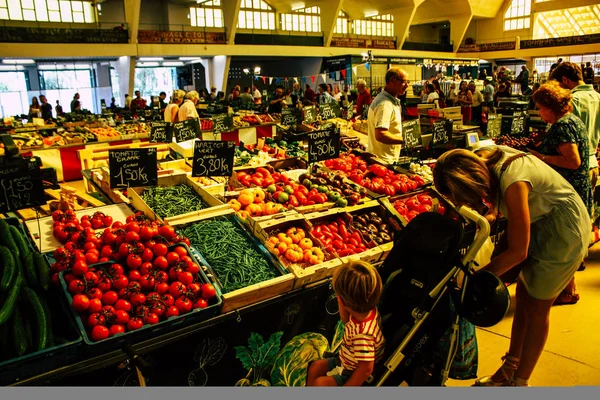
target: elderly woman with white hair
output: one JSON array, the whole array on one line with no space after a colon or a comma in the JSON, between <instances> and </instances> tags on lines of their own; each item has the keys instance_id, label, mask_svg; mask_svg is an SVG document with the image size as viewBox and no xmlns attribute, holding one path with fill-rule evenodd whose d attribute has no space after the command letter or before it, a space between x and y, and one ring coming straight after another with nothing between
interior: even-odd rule
<instances>
[{"instance_id":1,"label":"elderly woman with white hair","mask_svg":"<svg viewBox=\"0 0 600 400\"><path fill-rule=\"evenodd\" d=\"M358 116L362 116L363 114L364 107L370 105L372 101L372 97L367 88L366 83L364 79L358 79L356 83L356 87L358 92L357 104L357 108L356 113Z\"/></svg>"},{"instance_id":2,"label":"elderly woman with white hair","mask_svg":"<svg viewBox=\"0 0 600 400\"><path fill-rule=\"evenodd\" d=\"M178 112L178 121L186 121L184 120L199 118L199 116L196 109L196 105L199 101L199 93L196 91L189 91L185 97L185 101L181 105Z\"/></svg>"},{"instance_id":3,"label":"elderly woman with white hair","mask_svg":"<svg viewBox=\"0 0 600 400\"><path fill-rule=\"evenodd\" d=\"M178 122L178 113L181 105L184 99L185 91L181 90L174 90L171 97L171 101L165 109L164 114L164 120L167 122Z\"/></svg>"}]
</instances>

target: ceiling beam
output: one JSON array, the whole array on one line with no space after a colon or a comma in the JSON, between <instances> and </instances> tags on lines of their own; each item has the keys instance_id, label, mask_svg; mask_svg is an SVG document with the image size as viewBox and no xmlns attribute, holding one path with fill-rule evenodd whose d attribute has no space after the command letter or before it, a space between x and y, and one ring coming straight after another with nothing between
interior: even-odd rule
<instances>
[{"instance_id":1,"label":"ceiling beam","mask_svg":"<svg viewBox=\"0 0 600 400\"><path fill-rule=\"evenodd\" d=\"M227 43L234 43L235 36L237 28L238 19L241 5L241 0L229 0L221 2L222 6L224 22L224 26L227 27L226 31L226 35Z\"/></svg>"},{"instance_id":2,"label":"ceiling beam","mask_svg":"<svg viewBox=\"0 0 600 400\"><path fill-rule=\"evenodd\" d=\"M394 21L394 32L397 39L397 44L396 42L397 49L401 49L407 38L409 33L410 27L417 11L418 7L424 0L415 0L413 6L406 7L402 7L394 9L389 12L393 15Z\"/></svg>"},{"instance_id":3,"label":"ceiling beam","mask_svg":"<svg viewBox=\"0 0 600 400\"><path fill-rule=\"evenodd\" d=\"M541 12L561 10L564 9L581 7L588 6L592 6L598 4L598 0L569 0L568 2L558 1L550 1L539 3L532 2L531 8L532 12Z\"/></svg>"},{"instance_id":4,"label":"ceiling beam","mask_svg":"<svg viewBox=\"0 0 600 400\"><path fill-rule=\"evenodd\" d=\"M141 0L124 0L124 9L126 22L128 26L128 30L130 37L130 43L137 44L137 40L139 28L140 14L141 4Z\"/></svg>"},{"instance_id":5,"label":"ceiling beam","mask_svg":"<svg viewBox=\"0 0 600 400\"><path fill-rule=\"evenodd\" d=\"M324 46L329 48L331 41L337 21L338 14L342 7L343 0L323 0L318 4L320 8L321 29L324 34Z\"/></svg>"},{"instance_id":6,"label":"ceiling beam","mask_svg":"<svg viewBox=\"0 0 600 400\"><path fill-rule=\"evenodd\" d=\"M468 28L473 18L473 14L469 12L469 15L463 16L454 16L450 17L450 36L453 43L455 52L461 45Z\"/></svg>"}]
</instances>

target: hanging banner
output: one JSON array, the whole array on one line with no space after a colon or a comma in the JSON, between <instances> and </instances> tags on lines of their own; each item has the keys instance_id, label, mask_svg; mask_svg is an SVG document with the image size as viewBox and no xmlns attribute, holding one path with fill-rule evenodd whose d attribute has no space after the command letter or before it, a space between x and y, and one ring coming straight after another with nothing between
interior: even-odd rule
<instances>
[{"instance_id":1,"label":"hanging banner","mask_svg":"<svg viewBox=\"0 0 600 400\"><path fill-rule=\"evenodd\" d=\"M370 71L370 63L365 63L365 68L366 66L367 71Z\"/></svg>"},{"instance_id":2,"label":"hanging banner","mask_svg":"<svg viewBox=\"0 0 600 400\"><path fill-rule=\"evenodd\" d=\"M299 83L299 82L298 78L295 77L293 78L295 83Z\"/></svg>"},{"instance_id":3,"label":"hanging banner","mask_svg":"<svg viewBox=\"0 0 600 400\"><path fill-rule=\"evenodd\" d=\"M266 76L262 76L263 83L266 84L267 80L267 77Z\"/></svg>"},{"instance_id":4,"label":"hanging banner","mask_svg":"<svg viewBox=\"0 0 600 400\"><path fill-rule=\"evenodd\" d=\"M339 81L340 79L340 71L336 71L335 74L335 79Z\"/></svg>"},{"instance_id":5,"label":"hanging banner","mask_svg":"<svg viewBox=\"0 0 600 400\"><path fill-rule=\"evenodd\" d=\"M312 83L316 82L315 81L315 77L313 74L311 77Z\"/></svg>"},{"instance_id":6,"label":"hanging banner","mask_svg":"<svg viewBox=\"0 0 600 400\"><path fill-rule=\"evenodd\" d=\"M343 77L343 79L346 79L347 74L347 70L345 69L340 71L342 72L341 73Z\"/></svg>"},{"instance_id":7,"label":"hanging banner","mask_svg":"<svg viewBox=\"0 0 600 400\"><path fill-rule=\"evenodd\" d=\"M321 74L321 78L323 79L323 82L326 82L326 74Z\"/></svg>"},{"instance_id":8,"label":"hanging banner","mask_svg":"<svg viewBox=\"0 0 600 400\"><path fill-rule=\"evenodd\" d=\"M358 75L357 74L357 67L355 66L356 67L352 67L352 71L354 76Z\"/></svg>"}]
</instances>

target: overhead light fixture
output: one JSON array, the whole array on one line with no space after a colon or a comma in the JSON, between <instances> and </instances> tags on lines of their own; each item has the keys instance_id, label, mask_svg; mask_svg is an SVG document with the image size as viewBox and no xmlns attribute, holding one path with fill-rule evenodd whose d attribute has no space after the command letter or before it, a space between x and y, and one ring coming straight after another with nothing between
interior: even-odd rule
<instances>
[{"instance_id":1,"label":"overhead light fixture","mask_svg":"<svg viewBox=\"0 0 600 400\"><path fill-rule=\"evenodd\" d=\"M179 57L179 60L182 61L188 61L199 60L202 58L198 57Z\"/></svg>"},{"instance_id":2,"label":"overhead light fixture","mask_svg":"<svg viewBox=\"0 0 600 400\"><path fill-rule=\"evenodd\" d=\"M183 66L184 64L183 62L179 61L166 61L162 63L162 66L171 66L169 67Z\"/></svg>"},{"instance_id":3,"label":"overhead light fixture","mask_svg":"<svg viewBox=\"0 0 600 400\"><path fill-rule=\"evenodd\" d=\"M207 2L210 0L196 0L197 4L202 4Z\"/></svg>"},{"instance_id":4,"label":"overhead light fixture","mask_svg":"<svg viewBox=\"0 0 600 400\"><path fill-rule=\"evenodd\" d=\"M151 62L159 61L163 61L163 58L161 57L142 57L137 60L144 62L150 61Z\"/></svg>"},{"instance_id":5,"label":"overhead light fixture","mask_svg":"<svg viewBox=\"0 0 600 400\"><path fill-rule=\"evenodd\" d=\"M255 67L254 68L254 74L257 75L261 73L261 67L257 66Z\"/></svg>"},{"instance_id":6,"label":"overhead light fixture","mask_svg":"<svg viewBox=\"0 0 600 400\"><path fill-rule=\"evenodd\" d=\"M152 67L159 66L159 63L157 62L146 62L142 63L138 63L137 66L144 67Z\"/></svg>"},{"instance_id":7,"label":"overhead light fixture","mask_svg":"<svg viewBox=\"0 0 600 400\"><path fill-rule=\"evenodd\" d=\"M363 15L367 18L369 18L374 17L379 15L378 11L371 11L373 12L368 12Z\"/></svg>"},{"instance_id":8,"label":"overhead light fixture","mask_svg":"<svg viewBox=\"0 0 600 400\"><path fill-rule=\"evenodd\" d=\"M19 71L24 70L24 67L20 65L11 65L13 66L5 65L0 65L0 71Z\"/></svg>"},{"instance_id":9,"label":"overhead light fixture","mask_svg":"<svg viewBox=\"0 0 600 400\"><path fill-rule=\"evenodd\" d=\"M249 74L250 70L248 68L244 68L243 71L245 74Z\"/></svg>"},{"instance_id":10,"label":"overhead light fixture","mask_svg":"<svg viewBox=\"0 0 600 400\"><path fill-rule=\"evenodd\" d=\"M296 4L292 4L291 10L294 11L300 10L306 8L305 3L294 3Z\"/></svg>"},{"instance_id":11,"label":"overhead light fixture","mask_svg":"<svg viewBox=\"0 0 600 400\"><path fill-rule=\"evenodd\" d=\"M7 64L35 64L35 60L31 59L4 59L3 58L2 63Z\"/></svg>"}]
</instances>

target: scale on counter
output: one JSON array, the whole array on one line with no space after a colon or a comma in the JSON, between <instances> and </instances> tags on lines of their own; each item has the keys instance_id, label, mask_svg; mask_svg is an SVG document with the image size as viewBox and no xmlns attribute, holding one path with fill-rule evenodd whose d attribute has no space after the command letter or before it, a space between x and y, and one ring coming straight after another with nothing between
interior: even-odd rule
<instances>
[{"instance_id":1,"label":"scale on counter","mask_svg":"<svg viewBox=\"0 0 600 400\"><path fill-rule=\"evenodd\" d=\"M465 144L467 148L471 148L476 147L479 145L479 136L477 132L467 132L469 133L465 133Z\"/></svg>"}]
</instances>

